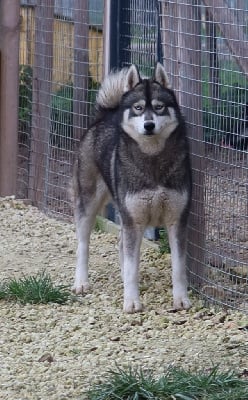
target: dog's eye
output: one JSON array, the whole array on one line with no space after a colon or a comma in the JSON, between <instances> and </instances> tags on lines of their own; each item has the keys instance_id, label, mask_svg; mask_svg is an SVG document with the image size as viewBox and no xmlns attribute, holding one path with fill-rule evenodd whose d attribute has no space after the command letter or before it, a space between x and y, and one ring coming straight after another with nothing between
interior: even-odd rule
<instances>
[{"instance_id":1,"label":"dog's eye","mask_svg":"<svg viewBox=\"0 0 248 400\"><path fill-rule=\"evenodd\" d=\"M143 109L143 107L141 106L142 105L136 104L133 106L135 110L140 111L144 110Z\"/></svg>"},{"instance_id":2,"label":"dog's eye","mask_svg":"<svg viewBox=\"0 0 248 400\"><path fill-rule=\"evenodd\" d=\"M158 104L154 106L154 110L156 111L160 111L164 109L164 105L162 104Z\"/></svg>"}]
</instances>

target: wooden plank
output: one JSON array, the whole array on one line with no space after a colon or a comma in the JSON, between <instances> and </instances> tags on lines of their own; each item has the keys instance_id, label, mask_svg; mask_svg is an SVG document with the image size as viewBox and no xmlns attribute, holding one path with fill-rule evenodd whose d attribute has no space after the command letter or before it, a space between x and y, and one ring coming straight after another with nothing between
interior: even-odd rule
<instances>
[{"instance_id":1,"label":"wooden plank","mask_svg":"<svg viewBox=\"0 0 248 400\"><path fill-rule=\"evenodd\" d=\"M28 196L34 205L44 208L45 204L46 176L48 165L49 139L50 129L51 96L52 84L53 50L53 34L54 12L54 0L38 0L35 10L35 51L33 71L32 123L31 146L30 163L29 186L29 191Z\"/></svg>"},{"instance_id":2,"label":"wooden plank","mask_svg":"<svg viewBox=\"0 0 248 400\"><path fill-rule=\"evenodd\" d=\"M0 51L1 55L0 64L0 196L4 196L16 194L17 166L18 130L18 109L19 69L19 19L20 11L18 2L10 2L7 0L0 1Z\"/></svg>"},{"instance_id":3,"label":"wooden plank","mask_svg":"<svg viewBox=\"0 0 248 400\"><path fill-rule=\"evenodd\" d=\"M235 15L233 10L229 8L224 0L204 0L204 4L208 7L208 11L212 16L213 21L217 24L223 36L226 40L226 43L231 53L240 67L243 72L248 76L248 59L247 38L244 29L240 24L238 19Z\"/></svg>"}]
</instances>

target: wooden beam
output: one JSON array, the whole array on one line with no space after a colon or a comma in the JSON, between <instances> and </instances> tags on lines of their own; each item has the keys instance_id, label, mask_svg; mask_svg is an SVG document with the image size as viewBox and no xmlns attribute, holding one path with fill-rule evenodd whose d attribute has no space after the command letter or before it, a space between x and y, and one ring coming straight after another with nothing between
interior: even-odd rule
<instances>
[{"instance_id":1,"label":"wooden beam","mask_svg":"<svg viewBox=\"0 0 248 400\"><path fill-rule=\"evenodd\" d=\"M18 105L19 99L18 95L19 91L19 27L20 15L19 2L4 0L0 2L0 25L1 29L0 34L0 119L0 196L16 195L17 167L18 131Z\"/></svg>"},{"instance_id":2,"label":"wooden beam","mask_svg":"<svg viewBox=\"0 0 248 400\"><path fill-rule=\"evenodd\" d=\"M33 84L32 107L32 125L31 146L30 163L29 186L29 191L28 196L34 205L44 208L45 204L46 176L48 165L49 137L50 133L51 96L52 86L53 49L53 33L54 11L54 0L37 0L37 4L35 8L35 51L33 71Z\"/></svg>"},{"instance_id":3,"label":"wooden beam","mask_svg":"<svg viewBox=\"0 0 248 400\"><path fill-rule=\"evenodd\" d=\"M191 275L191 282L194 287L201 285L205 270L205 223L204 200L204 142L202 116L201 49L201 25L200 10L197 1L188 0L184 0L184 2L177 5L178 29L178 42L177 54L179 81L179 102L187 121L191 152L191 157L193 180L192 202L188 236L188 264Z\"/></svg>"},{"instance_id":4,"label":"wooden beam","mask_svg":"<svg viewBox=\"0 0 248 400\"><path fill-rule=\"evenodd\" d=\"M161 37L162 43L163 63L171 84L174 90L178 93L179 87L179 71L178 69L179 67L177 55L178 49L178 31L177 2L164 2L164 1L160 3L161 11Z\"/></svg>"}]
</instances>

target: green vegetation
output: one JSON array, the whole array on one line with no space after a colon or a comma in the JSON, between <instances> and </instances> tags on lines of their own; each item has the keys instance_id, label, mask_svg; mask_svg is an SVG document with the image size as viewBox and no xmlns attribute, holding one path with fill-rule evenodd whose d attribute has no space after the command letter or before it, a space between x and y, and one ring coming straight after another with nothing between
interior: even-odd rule
<instances>
[{"instance_id":1,"label":"green vegetation","mask_svg":"<svg viewBox=\"0 0 248 400\"><path fill-rule=\"evenodd\" d=\"M235 374L231 372L220 372L218 368L214 367L210 372L187 372L181 369L172 368L168 368L164 375L157 379L153 375L152 373L129 369L125 370L119 368L115 371L109 371L106 381L93 387L88 393L88 400L188 400L247 400L248 396L248 381L243 380Z\"/></svg>"},{"instance_id":2,"label":"green vegetation","mask_svg":"<svg viewBox=\"0 0 248 400\"><path fill-rule=\"evenodd\" d=\"M52 137L51 135L52 144L61 147L65 148L67 143L65 139L71 139L73 132L73 86L71 82L66 85L62 85L52 96L51 101L51 129Z\"/></svg>"},{"instance_id":3,"label":"green vegetation","mask_svg":"<svg viewBox=\"0 0 248 400\"><path fill-rule=\"evenodd\" d=\"M202 67L202 73L203 113L203 117L204 137L207 142L212 142L219 143L221 139L224 139L227 134L238 134L242 132L242 121L245 117L246 105L248 101L248 88L245 76L235 69L237 65L233 62L226 63L220 66L218 77L218 83L216 83L214 89L217 91L215 99L211 98L209 78L209 67Z\"/></svg>"},{"instance_id":4,"label":"green vegetation","mask_svg":"<svg viewBox=\"0 0 248 400\"><path fill-rule=\"evenodd\" d=\"M159 242L158 240L159 250L160 254L168 254L170 253L170 249L168 237L167 233L165 229L160 229L159 232Z\"/></svg>"},{"instance_id":5,"label":"green vegetation","mask_svg":"<svg viewBox=\"0 0 248 400\"><path fill-rule=\"evenodd\" d=\"M71 148L70 143L66 139L73 139L73 91L74 91L72 82L67 84L62 86L52 95L51 106L51 120L52 144L62 148ZM87 109L85 118L89 119L94 112L95 103L96 95L99 84L90 77L88 81L87 96Z\"/></svg>"},{"instance_id":6,"label":"green vegetation","mask_svg":"<svg viewBox=\"0 0 248 400\"><path fill-rule=\"evenodd\" d=\"M13 278L7 281L0 285L0 299L4 299L18 301L23 304L30 303L34 304L41 303L45 304L52 302L62 304L66 302L70 298L71 294L68 286L61 285L55 286L52 281L50 276L43 271L39 273L34 276L24 276L19 279Z\"/></svg>"},{"instance_id":7,"label":"green vegetation","mask_svg":"<svg viewBox=\"0 0 248 400\"><path fill-rule=\"evenodd\" d=\"M32 67L25 65L20 65L19 70L19 124L20 130L24 132L29 133L28 129L30 129L31 123L32 100Z\"/></svg>"},{"instance_id":8,"label":"green vegetation","mask_svg":"<svg viewBox=\"0 0 248 400\"><path fill-rule=\"evenodd\" d=\"M67 139L73 139L73 82L69 82L66 84L61 86L56 92L51 94L51 143L59 147L71 149L71 144ZM32 86L33 72L32 67L25 65L21 65L19 69L19 127L20 131L26 134L30 134L31 121L32 117ZM90 76L88 80L87 97L87 118L90 118L94 111L96 95L100 83L94 81Z\"/></svg>"}]
</instances>

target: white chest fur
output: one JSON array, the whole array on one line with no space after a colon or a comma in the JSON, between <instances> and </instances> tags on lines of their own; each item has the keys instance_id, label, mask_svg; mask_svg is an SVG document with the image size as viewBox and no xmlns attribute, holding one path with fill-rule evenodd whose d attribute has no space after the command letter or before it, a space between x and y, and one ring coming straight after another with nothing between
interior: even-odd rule
<instances>
[{"instance_id":1,"label":"white chest fur","mask_svg":"<svg viewBox=\"0 0 248 400\"><path fill-rule=\"evenodd\" d=\"M130 215L135 223L145 226L162 226L166 225L169 226L174 224L180 217L188 201L188 195L187 191L179 192L175 190L158 187L157 189L151 190L144 190L138 193L132 194L127 194L125 200L126 207Z\"/></svg>"}]
</instances>

